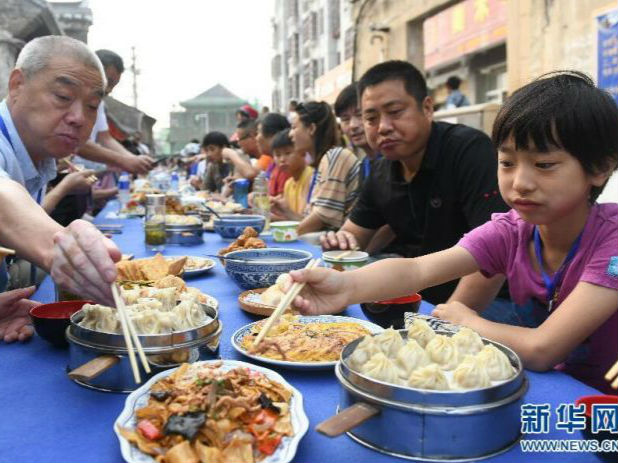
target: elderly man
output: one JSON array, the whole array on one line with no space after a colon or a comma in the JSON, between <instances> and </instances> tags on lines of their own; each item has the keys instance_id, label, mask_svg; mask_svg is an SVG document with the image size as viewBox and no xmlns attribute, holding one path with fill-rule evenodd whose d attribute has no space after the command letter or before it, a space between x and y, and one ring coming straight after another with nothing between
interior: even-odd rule
<instances>
[{"instance_id":1,"label":"elderly man","mask_svg":"<svg viewBox=\"0 0 618 463\"><path fill-rule=\"evenodd\" d=\"M79 150L79 155L93 162L85 162L86 167L97 170L101 168L105 168L105 164L136 174L145 174L154 167L153 159L146 155L137 156L130 152L115 139L110 134L105 111L105 105L103 101L99 106L95 124L88 140ZM107 81L105 92L106 96L110 94L118 83L124 70L124 63L121 57L113 51L102 49L95 52L102 63Z\"/></svg>"},{"instance_id":2,"label":"elderly man","mask_svg":"<svg viewBox=\"0 0 618 463\"><path fill-rule=\"evenodd\" d=\"M100 61L83 43L67 37L47 36L30 41L19 54L15 68L10 74L8 96L0 105L0 237L0 243L16 250L19 255L50 272L55 281L69 290L103 302L111 302L109 285L117 277L114 262L120 258L120 252L113 243L102 236L92 224L78 220L64 228L52 220L39 205L43 199L47 182L56 176L55 160L73 153L88 139L97 115L97 111L105 90L105 77ZM7 311L6 307L0 307L0 317Z\"/></svg>"}]
</instances>

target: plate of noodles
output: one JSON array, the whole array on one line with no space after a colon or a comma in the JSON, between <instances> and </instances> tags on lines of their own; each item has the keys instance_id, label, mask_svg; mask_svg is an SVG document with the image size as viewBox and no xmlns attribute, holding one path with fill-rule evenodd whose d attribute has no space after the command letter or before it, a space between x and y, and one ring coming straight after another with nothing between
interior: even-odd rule
<instances>
[{"instance_id":1,"label":"plate of noodles","mask_svg":"<svg viewBox=\"0 0 618 463\"><path fill-rule=\"evenodd\" d=\"M369 334L382 332L383 328L368 321L351 317L327 315L313 316L302 316L289 313L281 316L255 351L251 348L254 340L268 319L249 324L236 331L231 338L232 346L240 353L252 359L280 367L300 369L316 369L331 368L335 366L340 357L341 352L346 345L358 338Z\"/></svg>"},{"instance_id":2,"label":"plate of noodles","mask_svg":"<svg viewBox=\"0 0 618 463\"><path fill-rule=\"evenodd\" d=\"M129 463L174 463L180 461L234 463L287 463L293 459L300 441L308 429L309 421L304 411L302 394L288 383L276 372L244 362L231 360L216 360L187 364L158 374L128 396L123 410L115 422L114 429L120 442L122 456Z\"/></svg>"}]
</instances>

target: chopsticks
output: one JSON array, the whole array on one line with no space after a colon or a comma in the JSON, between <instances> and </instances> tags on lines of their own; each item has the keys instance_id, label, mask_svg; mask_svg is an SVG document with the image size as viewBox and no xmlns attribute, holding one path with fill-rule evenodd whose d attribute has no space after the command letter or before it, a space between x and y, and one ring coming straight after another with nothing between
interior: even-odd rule
<instances>
[{"instance_id":1,"label":"chopsticks","mask_svg":"<svg viewBox=\"0 0 618 463\"><path fill-rule=\"evenodd\" d=\"M131 366L134 376L135 381L137 384L141 383L141 379L138 366L135 357L133 344L135 344L142 365L147 374L151 372L150 368L139 339L136 332L131 319L127 314L124 302L117 285L114 283L111 288L115 303L118 311L124 337L127 348Z\"/></svg>"},{"instance_id":2,"label":"chopsticks","mask_svg":"<svg viewBox=\"0 0 618 463\"><path fill-rule=\"evenodd\" d=\"M336 256L335 257L336 260L340 260L350 255L354 252L358 250L358 247L356 247L349 250L345 251L341 253Z\"/></svg>"},{"instance_id":3,"label":"chopsticks","mask_svg":"<svg viewBox=\"0 0 618 463\"><path fill-rule=\"evenodd\" d=\"M80 172L84 170L84 168L80 166L78 166L74 164L70 161L66 160L67 161L64 161L69 167L77 172ZM93 182L97 182L98 180L98 178L94 175L92 175L87 178Z\"/></svg>"},{"instance_id":4,"label":"chopsticks","mask_svg":"<svg viewBox=\"0 0 618 463\"><path fill-rule=\"evenodd\" d=\"M275 310L268 319L265 325L259 333L254 342L252 347L256 348L271 329L274 324L304 287L306 283L294 283L280 302ZM320 262L320 258L310 260L305 269L312 269L318 266Z\"/></svg>"},{"instance_id":5,"label":"chopsticks","mask_svg":"<svg viewBox=\"0 0 618 463\"><path fill-rule=\"evenodd\" d=\"M614 380L611 384L612 389L618 389L618 361L616 361L612 367L608 371L605 376L605 380L610 381Z\"/></svg>"},{"instance_id":6,"label":"chopsticks","mask_svg":"<svg viewBox=\"0 0 618 463\"><path fill-rule=\"evenodd\" d=\"M15 250L9 248L3 247L0 246L0 255L4 256L11 255L15 255Z\"/></svg>"}]
</instances>

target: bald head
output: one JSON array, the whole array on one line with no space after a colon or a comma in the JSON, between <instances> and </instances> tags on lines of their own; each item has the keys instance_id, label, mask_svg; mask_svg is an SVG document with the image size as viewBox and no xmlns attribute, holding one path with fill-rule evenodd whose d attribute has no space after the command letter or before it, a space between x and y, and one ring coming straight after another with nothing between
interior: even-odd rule
<instances>
[{"instance_id":1,"label":"bald head","mask_svg":"<svg viewBox=\"0 0 618 463\"><path fill-rule=\"evenodd\" d=\"M61 57L73 60L100 73L103 83L104 88L107 84L103 67L97 55L82 42L66 36L44 36L32 40L25 45L18 56L16 61L15 68L21 70L26 78L31 78L48 67L51 60L55 57Z\"/></svg>"}]
</instances>

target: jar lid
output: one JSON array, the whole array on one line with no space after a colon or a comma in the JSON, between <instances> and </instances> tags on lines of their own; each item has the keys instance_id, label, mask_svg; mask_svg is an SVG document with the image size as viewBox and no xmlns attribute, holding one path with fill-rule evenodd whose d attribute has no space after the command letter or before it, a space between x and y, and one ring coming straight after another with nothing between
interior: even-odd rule
<instances>
[{"instance_id":1,"label":"jar lid","mask_svg":"<svg viewBox=\"0 0 618 463\"><path fill-rule=\"evenodd\" d=\"M161 205L165 205L165 195L163 194L148 194L147 193L146 198L147 205L156 206Z\"/></svg>"}]
</instances>

